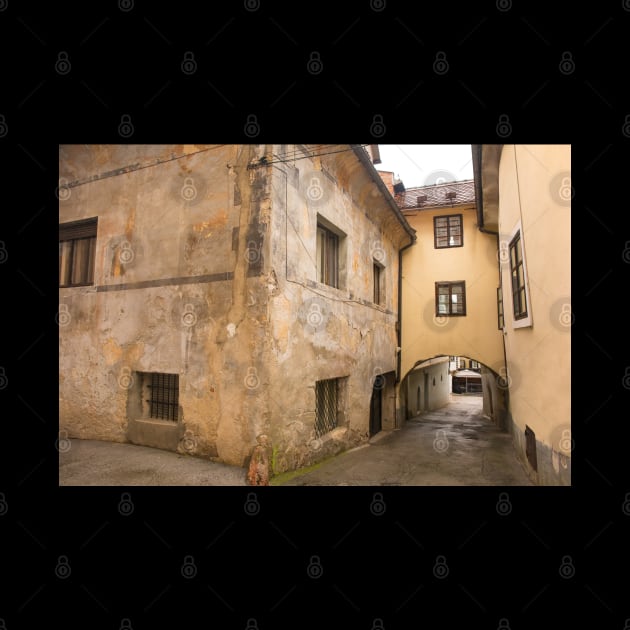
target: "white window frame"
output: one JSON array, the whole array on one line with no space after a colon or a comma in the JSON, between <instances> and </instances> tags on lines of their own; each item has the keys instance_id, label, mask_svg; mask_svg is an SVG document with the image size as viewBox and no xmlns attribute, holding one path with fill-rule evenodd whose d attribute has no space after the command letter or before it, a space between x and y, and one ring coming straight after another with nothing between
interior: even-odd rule
<instances>
[{"instance_id":1,"label":"white window frame","mask_svg":"<svg viewBox=\"0 0 630 630\"><path fill-rule=\"evenodd\" d=\"M511 300L510 301L511 307L509 311L512 322L512 328L515 329L533 326L532 305L530 294L525 246L524 239L524 234L521 220L519 220L513 229L509 237L507 245L509 255L509 246L516 235L520 232L521 253L523 262L524 284L528 316L518 320L514 320L514 310L512 286L512 272L510 264L510 258L508 254L507 269ZM503 310L505 319L505 295L503 295L504 306Z\"/></svg>"}]
</instances>

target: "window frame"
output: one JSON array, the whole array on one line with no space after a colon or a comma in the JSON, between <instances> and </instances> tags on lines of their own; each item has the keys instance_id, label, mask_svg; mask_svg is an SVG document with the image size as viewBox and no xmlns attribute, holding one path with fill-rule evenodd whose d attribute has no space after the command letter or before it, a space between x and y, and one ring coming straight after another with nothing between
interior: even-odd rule
<instances>
[{"instance_id":1,"label":"window frame","mask_svg":"<svg viewBox=\"0 0 630 630\"><path fill-rule=\"evenodd\" d=\"M373 303L380 306L383 306L385 302L385 288L384 283L385 277L384 275L385 267L375 259L373 259Z\"/></svg>"},{"instance_id":2,"label":"window frame","mask_svg":"<svg viewBox=\"0 0 630 630\"><path fill-rule=\"evenodd\" d=\"M454 317L467 316L466 290L465 281L441 281L435 282L435 317ZM453 313L451 308L453 303L452 298L453 295L452 288L457 285L462 285L462 313ZM440 304L439 299L439 289L443 286L449 286L449 298L448 302L449 310L448 314L439 312L439 308Z\"/></svg>"},{"instance_id":3,"label":"window frame","mask_svg":"<svg viewBox=\"0 0 630 630\"><path fill-rule=\"evenodd\" d=\"M59 223L59 288L69 288L94 285L98 223L98 216L92 218L63 223ZM74 266L79 264L78 249L78 243L87 241L87 252L84 256L83 269L79 270ZM81 280L77 282L72 281L76 275L80 275ZM62 243L70 243L69 247L62 245ZM64 274L62 284L62 269Z\"/></svg>"},{"instance_id":4,"label":"window frame","mask_svg":"<svg viewBox=\"0 0 630 630\"><path fill-rule=\"evenodd\" d=\"M529 288L525 250L521 220L516 225L511 234L508 243L508 263L507 268L510 279L510 283L512 303L512 328L518 328L529 327L533 325L532 310ZM516 310L515 293L523 291L525 303L525 311L517 314ZM513 267L512 251L517 242L520 244L520 261L517 260L515 269ZM522 287L518 282L518 266L522 267L522 272L523 282ZM517 284L516 289L514 283L514 273L516 268L516 274ZM519 250L515 248L515 253Z\"/></svg>"},{"instance_id":5,"label":"window frame","mask_svg":"<svg viewBox=\"0 0 630 630\"><path fill-rule=\"evenodd\" d=\"M434 229L434 249L445 249L463 247L464 243L463 232L463 214L451 214L447 215L437 215L433 217ZM460 232L459 236L460 240L459 244L454 244L438 245L437 224L438 220L446 219L447 223L446 225L447 233L446 238L448 243L450 242L451 234L451 223L450 219L454 219L459 218L459 226Z\"/></svg>"},{"instance_id":6,"label":"window frame","mask_svg":"<svg viewBox=\"0 0 630 630\"><path fill-rule=\"evenodd\" d=\"M340 270L339 260L340 250L340 236L335 232L318 220L316 232L316 266L317 282L330 286L334 288L339 288Z\"/></svg>"}]
</instances>

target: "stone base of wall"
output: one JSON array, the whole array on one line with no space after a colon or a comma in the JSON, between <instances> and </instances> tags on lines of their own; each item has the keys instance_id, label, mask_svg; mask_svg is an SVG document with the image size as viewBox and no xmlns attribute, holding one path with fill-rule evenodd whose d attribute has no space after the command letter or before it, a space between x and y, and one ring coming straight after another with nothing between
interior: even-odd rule
<instances>
[{"instance_id":1,"label":"stone base of wall","mask_svg":"<svg viewBox=\"0 0 630 630\"><path fill-rule=\"evenodd\" d=\"M516 452L532 482L541 486L571 486L571 458L536 440L537 471L533 470L526 457L526 447L524 430L518 427L514 422L513 418L508 414L509 427Z\"/></svg>"},{"instance_id":2,"label":"stone base of wall","mask_svg":"<svg viewBox=\"0 0 630 630\"><path fill-rule=\"evenodd\" d=\"M182 430L180 423L154 419L130 419L128 424L127 433L127 437L128 441L134 444L162 449L164 450L177 451L180 441Z\"/></svg>"}]
</instances>

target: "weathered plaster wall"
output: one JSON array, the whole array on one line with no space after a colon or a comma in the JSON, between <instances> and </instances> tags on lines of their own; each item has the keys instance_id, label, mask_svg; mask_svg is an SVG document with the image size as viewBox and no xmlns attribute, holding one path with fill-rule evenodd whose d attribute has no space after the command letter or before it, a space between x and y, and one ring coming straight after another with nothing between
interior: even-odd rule
<instances>
[{"instance_id":1,"label":"weathered plaster wall","mask_svg":"<svg viewBox=\"0 0 630 630\"><path fill-rule=\"evenodd\" d=\"M382 196L351 151L316 159L300 159L288 164L274 165L272 216L274 239L272 262L274 278L270 297L271 345L269 366L270 430L275 450L274 467L277 472L307 464L366 440L369 432L369 404L376 376L396 370L396 330L398 246L408 237L393 217ZM346 235L340 247L342 276L339 290L317 282L315 257L318 214ZM339 428L320 439L315 439L315 384L317 380L345 377ZM383 394L383 428L393 428L395 423L395 395L393 378L387 377ZM385 300L380 306L373 303L373 258L383 265Z\"/></svg>"},{"instance_id":2,"label":"weathered plaster wall","mask_svg":"<svg viewBox=\"0 0 630 630\"><path fill-rule=\"evenodd\" d=\"M250 160L257 159L265 149L257 146L168 145L116 146L67 145L60 147L60 178L71 186L59 202L60 223L99 216L94 286L60 289L60 304L67 314L60 329L60 426L72 436L122 441L128 436L127 401L137 371L177 373L180 377L180 449L242 466L264 422L266 407L263 390L244 389L245 378L264 372L268 290L264 270L269 254L269 170L247 170Z\"/></svg>"},{"instance_id":3,"label":"weathered plaster wall","mask_svg":"<svg viewBox=\"0 0 630 630\"><path fill-rule=\"evenodd\" d=\"M522 240L527 268L532 326L515 329L510 289L511 283L507 256L502 256L502 282L505 306L505 334L509 381L510 407L517 450L524 459L524 429L528 425L536 434L538 457L538 484L570 484L571 442L571 279L570 272L571 250L571 158L569 145L505 145L502 151L499 170L499 231L503 250L507 250L510 237L518 222L522 220Z\"/></svg>"}]
</instances>

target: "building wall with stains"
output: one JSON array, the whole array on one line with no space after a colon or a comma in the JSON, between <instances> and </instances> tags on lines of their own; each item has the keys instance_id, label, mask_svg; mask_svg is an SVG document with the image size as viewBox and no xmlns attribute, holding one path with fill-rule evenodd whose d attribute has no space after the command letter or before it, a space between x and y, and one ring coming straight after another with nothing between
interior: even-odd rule
<instances>
[{"instance_id":1,"label":"building wall with stains","mask_svg":"<svg viewBox=\"0 0 630 630\"><path fill-rule=\"evenodd\" d=\"M571 145L505 145L502 150L498 170L498 216L501 268L505 318L505 334L511 419L511 427L517 449L531 474L540 485L570 485L571 461L571 326L573 319L571 308ZM525 262L528 294L528 320L520 322L514 316L509 246L516 231L520 231ZM534 432L537 472L527 462L525 431L527 426Z\"/></svg>"},{"instance_id":2,"label":"building wall with stains","mask_svg":"<svg viewBox=\"0 0 630 630\"><path fill-rule=\"evenodd\" d=\"M207 457L239 466L247 465L258 435L267 434L272 442L274 470L280 472L307 464L368 438L370 399L377 376L382 375L382 429L396 426L395 386L398 249L410 239L368 171L348 145L339 145L339 154L309 159L312 147L297 145L66 145L60 147L60 224L98 216L94 285L60 289L60 312L65 313L60 331L60 427L72 437L134 442ZM179 408L176 422L146 418L142 398L147 395L143 373L175 373L179 379ZM339 289L318 282L315 261L317 220L342 231ZM341 377L337 429L323 436L314 436L315 381ZM381 270L381 304L374 304L374 262ZM288 153L297 158L290 163L273 158Z\"/></svg>"},{"instance_id":3,"label":"building wall with stains","mask_svg":"<svg viewBox=\"0 0 630 630\"><path fill-rule=\"evenodd\" d=\"M270 358L268 376L271 435L274 446L274 469L278 472L308 464L367 440L369 436L370 401L374 386L382 387L382 429L393 429L396 425L395 375L397 354L398 249L409 240L380 192L352 151L347 150L318 159L310 159L298 148L294 162L273 165L273 188L272 219L274 238L271 256L273 283L270 289ZM339 289L318 281L316 259L316 235L318 220L340 232ZM317 380L341 378L338 428L318 438L315 431ZM381 267L381 304L374 304L374 262Z\"/></svg>"},{"instance_id":4,"label":"building wall with stains","mask_svg":"<svg viewBox=\"0 0 630 630\"><path fill-rule=\"evenodd\" d=\"M264 336L268 325L266 295L262 267L269 248L267 171L248 171L249 160L258 158L259 147L196 145L97 146L69 145L60 147L60 178L66 189L59 206L59 223L98 216L94 286L60 289L60 310L67 314L60 329L60 428L75 437L125 441L133 434L142 444L144 435L149 444L216 458L240 466L245 462L265 405L257 405L257 395L243 397L243 381L250 369L264 366ZM179 375L179 421L173 425L160 421L134 427L129 397L135 395L141 372L161 372Z\"/></svg>"}]
</instances>

